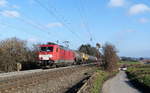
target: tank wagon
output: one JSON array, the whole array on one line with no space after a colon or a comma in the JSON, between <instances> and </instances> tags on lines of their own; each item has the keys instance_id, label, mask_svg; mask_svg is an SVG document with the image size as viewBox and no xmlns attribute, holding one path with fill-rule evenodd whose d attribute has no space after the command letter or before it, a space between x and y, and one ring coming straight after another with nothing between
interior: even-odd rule
<instances>
[{"instance_id":1,"label":"tank wagon","mask_svg":"<svg viewBox=\"0 0 150 93\"><path fill-rule=\"evenodd\" d=\"M82 64L87 63L93 61L91 62L97 61L97 58L86 54L84 53L80 53L82 52L72 50L57 44L53 43L49 43L47 44L39 45L40 51L39 49L38 56L38 63L41 67L52 66L57 66L77 64Z\"/></svg>"}]
</instances>

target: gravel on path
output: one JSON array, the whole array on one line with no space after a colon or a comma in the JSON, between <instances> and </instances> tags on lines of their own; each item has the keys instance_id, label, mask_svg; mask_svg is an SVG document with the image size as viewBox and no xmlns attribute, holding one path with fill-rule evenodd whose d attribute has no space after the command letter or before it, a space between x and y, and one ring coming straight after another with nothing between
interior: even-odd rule
<instances>
[{"instance_id":1,"label":"gravel on path","mask_svg":"<svg viewBox=\"0 0 150 93\"><path fill-rule=\"evenodd\" d=\"M111 79L107 80L104 84L102 89L102 93L142 93L140 92L131 85L133 84L130 83L128 78L127 77L126 73L124 71L120 71L116 76Z\"/></svg>"}]
</instances>

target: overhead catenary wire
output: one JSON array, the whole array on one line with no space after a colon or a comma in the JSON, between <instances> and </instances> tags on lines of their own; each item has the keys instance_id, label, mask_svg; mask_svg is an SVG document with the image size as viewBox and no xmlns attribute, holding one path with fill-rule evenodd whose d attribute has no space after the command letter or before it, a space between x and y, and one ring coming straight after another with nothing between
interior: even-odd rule
<instances>
[{"instance_id":1,"label":"overhead catenary wire","mask_svg":"<svg viewBox=\"0 0 150 93\"><path fill-rule=\"evenodd\" d=\"M41 24L37 22L36 23L28 19L25 19L24 15L21 16L23 17L17 17L12 14L6 14L13 17L17 20L22 22L36 29L38 29L38 31L45 32L50 35L51 35L51 33L46 31L45 29L46 27L41 26ZM2 25L12 28L16 30L19 30L17 28L9 25L10 24L1 23ZM3 11L1 8L0 11ZM36 35L34 34L32 33L32 35ZM4 16L1 14L0 14L0 15ZM44 36L44 38L45 38L45 37ZM56 36L56 38L57 38L57 37Z\"/></svg>"},{"instance_id":2,"label":"overhead catenary wire","mask_svg":"<svg viewBox=\"0 0 150 93\"><path fill-rule=\"evenodd\" d=\"M24 30L22 29L27 30L23 28L18 28L9 24L10 23L2 22L4 23L0 23L0 25L10 28L15 29L13 30L19 31ZM32 35L36 36L41 37L39 34L33 33L30 32L30 35L32 34ZM24 31L23 33L28 34L29 34L29 32Z\"/></svg>"},{"instance_id":3,"label":"overhead catenary wire","mask_svg":"<svg viewBox=\"0 0 150 93\"><path fill-rule=\"evenodd\" d=\"M0 23L0 25L5 26L5 27L11 28L17 31L21 31L23 28L17 28L17 27L13 26L8 23L6 23L6 22L4 23L4 22L3 23ZM25 33L25 34L34 35L34 36L39 36L39 37L42 37L38 34L37 33L32 33L30 32L30 34L29 34L29 32L24 31L23 33ZM40 38L40 39L43 39L43 38ZM26 30L26 29L23 29ZM44 37L45 38L45 37ZM47 39L48 39L48 38Z\"/></svg>"},{"instance_id":4,"label":"overhead catenary wire","mask_svg":"<svg viewBox=\"0 0 150 93\"><path fill-rule=\"evenodd\" d=\"M52 5L50 1L49 1L48 5L47 3L48 7L50 7L51 10L54 14L55 12L55 14L59 19L65 23L63 24L65 24L73 31L70 27L69 25L72 23L66 19L65 16L64 16L57 11L57 8ZM74 42L76 43L77 46L79 44L79 40ZM87 42L82 40L83 39L80 39L81 42L81 40L84 42ZM68 43L71 44L71 43L72 42ZM57 14L58 15L56 15L56 14ZM81 35L80 34L80 36L81 36ZM69 39L69 41L70 41L70 40ZM73 45L73 44L72 43L72 45Z\"/></svg>"},{"instance_id":5,"label":"overhead catenary wire","mask_svg":"<svg viewBox=\"0 0 150 93\"><path fill-rule=\"evenodd\" d=\"M50 9L43 4L38 0L33 0L37 3L51 15L57 20L69 31L75 36L76 36L76 39L79 39L81 41L82 40L83 41L78 34L73 31L67 24L65 24L63 20L59 17Z\"/></svg>"},{"instance_id":6,"label":"overhead catenary wire","mask_svg":"<svg viewBox=\"0 0 150 93\"><path fill-rule=\"evenodd\" d=\"M22 17L17 17L11 14L6 14L15 18L16 20L20 21L36 29L39 31L44 32L44 30L42 28L40 28L40 26L38 26L36 23L33 23L28 20L24 19ZM15 29L15 30L18 30L16 27L10 25L10 24L7 24L3 22L3 23L0 23L0 24ZM40 35L36 33L37 35L35 35L35 33L34 34L33 33L31 33L32 35L37 36L38 35L39 37L41 37ZM50 33L48 31L47 34L49 34L50 35ZM3 11L1 8L0 11ZM3 16L2 14L0 14L1 15ZM46 38L45 36L44 38ZM27 33L27 32L26 32ZM29 34L29 33L28 33ZM43 37L43 36L42 36ZM42 39L43 39L43 38Z\"/></svg>"},{"instance_id":7,"label":"overhead catenary wire","mask_svg":"<svg viewBox=\"0 0 150 93\"><path fill-rule=\"evenodd\" d=\"M66 17L59 13L57 9L57 8L52 5L50 0L49 0L48 4L47 4L50 9L56 14L57 12L57 16L62 19L63 22L69 25L70 23L66 18Z\"/></svg>"},{"instance_id":8,"label":"overhead catenary wire","mask_svg":"<svg viewBox=\"0 0 150 93\"><path fill-rule=\"evenodd\" d=\"M84 4L83 4L82 0L79 0L79 3L80 7L77 7L79 11L79 16L80 14L81 19L86 30L84 30L88 32L90 37L90 41L94 43L93 40L94 39L95 39L94 35L92 35L90 27L88 22L87 19L85 8ZM81 11L82 11L82 12L81 13Z\"/></svg>"},{"instance_id":9,"label":"overhead catenary wire","mask_svg":"<svg viewBox=\"0 0 150 93\"><path fill-rule=\"evenodd\" d=\"M81 18L83 25L84 26L86 30L83 31L89 32L88 33L91 38L92 37L91 32L89 30L89 25L88 27L86 20L85 22L85 18L81 12L81 8L77 7L79 12L79 14Z\"/></svg>"},{"instance_id":10,"label":"overhead catenary wire","mask_svg":"<svg viewBox=\"0 0 150 93\"><path fill-rule=\"evenodd\" d=\"M43 32L43 29L38 25L33 22L30 21L22 18L23 17L17 17L12 14L8 13L8 15L13 17L18 20L23 22L33 27L34 28L38 29L38 30ZM46 33L51 34L49 32ZM2 11L1 9L0 11ZM1 15L1 14L0 13L0 15Z\"/></svg>"},{"instance_id":11,"label":"overhead catenary wire","mask_svg":"<svg viewBox=\"0 0 150 93\"><path fill-rule=\"evenodd\" d=\"M16 19L31 26L32 27L39 30L40 31L45 32L50 35L52 33L45 31L45 27L44 29L41 25L40 27L41 24L30 21L32 20L28 20L25 18L22 17L24 16L20 17L16 17L10 14L8 15L15 17L15 19ZM81 40L80 37L79 38L78 34L73 31L72 30L70 27L67 27L69 26L62 22L64 21L62 20L58 17L57 16L57 15L54 14L54 16L56 16L56 20L57 18L60 22L61 20L62 25L63 25L71 32L78 38L75 39L80 39L81 42L82 38ZM1 10L0 9L0 11L1 11Z\"/></svg>"},{"instance_id":12,"label":"overhead catenary wire","mask_svg":"<svg viewBox=\"0 0 150 93\"><path fill-rule=\"evenodd\" d=\"M48 35L52 35L53 34L49 32L49 28L44 24L44 25L39 22L36 20L32 21L32 18L28 16L24 13L20 11L18 12L21 12L22 16L24 19L24 20L28 20L26 21L30 23L33 25L38 27L38 29L39 27L41 31L42 30L44 32L48 33ZM57 35L57 36L61 37L59 36L63 36L59 34L57 32L56 30L55 35L57 33ZM56 39L57 39L59 38L54 36L52 36Z\"/></svg>"},{"instance_id":13,"label":"overhead catenary wire","mask_svg":"<svg viewBox=\"0 0 150 93\"><path fill-rule=\"evenodd\" d=\"M85 25L86 26L87 26L86 30L83 31L85 31L89 34L90 38L90 41L93 41L93 36L92 35L90 29L89 25L88 27L88 22L86 22L86 17L85 19L83 14L82 16L81 10L83 10L85 9L79 9L79 12L81 13L79 13L82 19L83 18L84 19L83 22ZM53 8L54 13L57 13L58 15L57 10L57 9L51 5L49 4L47 4L51 7L51 11ZM60 18L62 18L62 19L65 23L67 21L64 16L60 15L57 16ZM83 11L83 12L84 12L85 11ZM93 43L94 43L95 42L93 42Z\"/></svg>"},{"instance_id":14,"label":"overhead catenary wire","mask_svg":"<svg viewBox=\"0 0 150 93\"><path fill-rule=\"evenodd\" d=\"M42 31L45 32L45 31L52 35L48 30L50 29L46 26L42 24L41 23L34 20L34 24L35 24L41 28L45 29ZM32 19L32 18L28 16L22 12L21 12L24 16L22 17L27 18L30 20ZM59 35L56 31L55 34L56 32L58 36L62 36L60 35ZM58 38L54 36L57 40Z\"/></svg>"}]
</instances>

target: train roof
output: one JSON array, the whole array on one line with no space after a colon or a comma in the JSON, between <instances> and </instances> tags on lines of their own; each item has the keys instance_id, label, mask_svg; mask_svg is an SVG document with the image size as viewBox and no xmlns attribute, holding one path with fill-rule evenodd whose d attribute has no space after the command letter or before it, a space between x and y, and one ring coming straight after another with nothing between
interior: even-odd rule
<instances>
[{"instance_id":1,"label":"train roof","mask_svg":"<svg viewBox=\"0 0 150 93\"><path fill-rule=\"evenodd\" d=\"M67 50L72 50L68 48L61 45L55 44L57 43L47 42L49 43L40 45L40 47L44 46L42 47L46 46L44 47L49 46L58 46L62 49Z\"/></svg>"}]
</instances>

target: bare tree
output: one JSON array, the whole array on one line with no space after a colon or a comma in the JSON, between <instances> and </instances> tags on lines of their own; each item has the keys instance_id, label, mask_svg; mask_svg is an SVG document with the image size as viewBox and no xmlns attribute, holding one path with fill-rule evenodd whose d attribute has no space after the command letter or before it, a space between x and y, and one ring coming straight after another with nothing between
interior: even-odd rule
<instances>
[{"instance_id":1,"label":"bare tree","mask_svg":"<svg viewBox=\"0 0 150 93\"><path fill-rule=\"evenodd\" d=\"M28 49L26 53L26 59L28 60L22 63L23 65L23 70L32 69L34 69L39 68L37 63L38 59L38 55L39 47L40 44L33 44L31 49L31 46L30 49Z\"/></svg>"},{"instance_id":2,"label":"bare tree","mask_svg":"<svg viewBox=\"0 0 150 93\"><path fill-rule=\"evenodd\" d=\"M103 54L104 66L105 70L109 71L112 72L110 71L115 71L117 68L117 64L118 60L117 51L114 45L108 43L107 42L103 48Z\"/></svg>"},{"instance_id":3,"label":"bare tree","mask_svg":"<svg viewBox=\"0 0 150 93\"><path fill-rule=\"evenodd\" d=\"M8 38L10 39L2 40L0 43L0 69L4 71L12 71L17 70L16 66L18 62L20 63L26 61L27 61L26 56L27 47L26 45L26 41L20 40L16 38Z\"/></svg>"}]
</instances>

